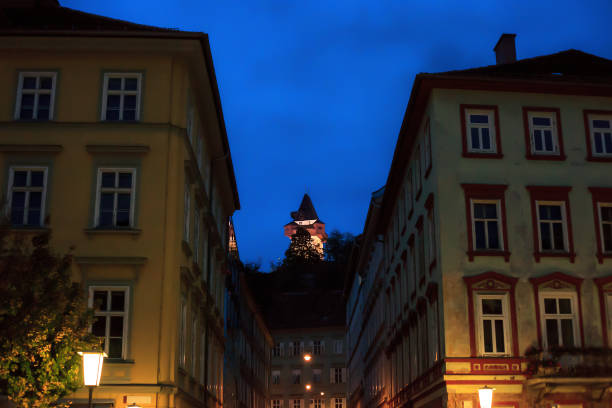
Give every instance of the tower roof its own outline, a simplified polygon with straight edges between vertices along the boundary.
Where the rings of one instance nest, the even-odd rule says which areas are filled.
[[[304,194],[302,201],[298,210],[290,213],[291,217],[296,221],[315,220],[319,220],[318,216],[313,205],[311,200],[308,194]]]

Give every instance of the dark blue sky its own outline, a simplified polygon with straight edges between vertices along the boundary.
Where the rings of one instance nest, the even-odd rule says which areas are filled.
[[[242,209],[234,215],[240,254],[243,261],[260,261],[265,271],[272,260],[282,257],[289,242],[283,235],[283,225],[291,220],[289,212],[297,209],[305,191],[309,193],[328,231],[335,229],[356,234],[362,231],[371,192],[385,183],[399,129],[415,75],[420,72],[434,72],[495,64],[492,50],[501,32],[517,33],[517,58],[526,58],[573,48],[612,59],[612,5],[610,1],[429,1],[267,0],[179,0],[175,1],[153,0],[59,0],[63,6],[145,24],[209,33],[210,40],[236,174]]]

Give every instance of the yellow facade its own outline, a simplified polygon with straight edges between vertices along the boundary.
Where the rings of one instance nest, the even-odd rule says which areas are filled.
[[[203,33],[151,32],[127,25],[126,31],[76,31],[67,36],[62,32],[13,33],[0,40],[0,90],[0,177],[9,212],[17,211],[15,179],[29,169],[45,169],[43,222],[24,225],[18,220],[14,230],[20,234],[51,230],[53,248],[62,253],[74,247],[73,278],[80,283],[93,305],[93,298],[117,299],[119,319],[112,320],[112,311],[104,315],[107,344],[113,351],[103,367],[101,384],[94,392],[94,403],[124,407],[131,403],[146,407],[222,406],[223,329],[223,299],[227,246],[227,221],[239,204],[207,38]],[[137,121],[105,120],[105,74],[139,78]],[[21,77],[35,77],[39,74],[54,76],[53,114],[49,120],[24,120],[15,104],[24,103]],[[132,181],[122,197],[114,191],[115,206],[104,208],[102,179],[107,174],[125,175]],[[122,213],[120,201],[129,195],[129,215]],[[79,403],[88,396],[82,389],[69,398]],[[114,219],[108,224],[101,217],[112,209]],[[128,115],[128,97],[124,97],[123,114]],[[127,224],[119,218],[129,216]]]

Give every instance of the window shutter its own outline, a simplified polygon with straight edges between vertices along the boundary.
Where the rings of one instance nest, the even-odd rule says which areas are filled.
[[[330,368],[330,382],[331,384],[335,384],[334,368]]]

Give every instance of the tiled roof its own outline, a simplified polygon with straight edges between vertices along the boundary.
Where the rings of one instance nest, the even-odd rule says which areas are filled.
[[[64,7],[53,1],[39,1],[25,0],[20,4],[15,1],[0,0],[0,25],[6,30],[38,30],[61,31],[130,31],[163,32],[178,32],[179,30],[169,29],[139,24],[83,12]]]
[[[304,194],[303,198],[298,211],[291,212],[291,216],[294,220],[298,221],[311,220],[318,220],[318,216],[315,210],[311,200],[308,194]]]
[[[591,82],[595,81],[612,82],[612,61],[604,58],[573,49],[562,52],[520,60],[510,63],[460,70],[436,73],[432,75],[448,77],[464,77],[479,78],[488,77],[496,79],[526,79],[582,82]]]

